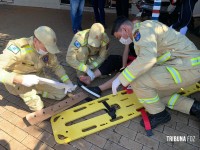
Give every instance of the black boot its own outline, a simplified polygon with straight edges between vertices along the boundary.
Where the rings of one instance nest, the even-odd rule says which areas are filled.
[[[194,102],[190,110],[190,114],[196,116],[200,121],[200,102],[198,101],[194,101]]]
[[[159,113],[152,115],[149,116],[149,119],[151,126],[152,129],[159,125],[160,124],[166,123],[171,120],[171,116],[170,115],[166,110],[165,108],[165,110]],[[140,122],[141,126],[145,127],[144,126],[143,118]]]
[[[94,87],[87,87],[88,91],[86,89],[87,92],[98,98],[102,97],[101,96],[102,91],[101,90],[98,86]]]

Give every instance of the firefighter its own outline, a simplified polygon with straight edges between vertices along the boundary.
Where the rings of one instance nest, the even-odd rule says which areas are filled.
[[[109,39],[106,33],[105,33],[103,25],[99,23],[96,23],[92,25],[90,29],[87,29],[79,32],[74,36],[68,49],[66,59],[67,63],[77,71],[77,76],[79,80],[82,83],[88,85],[96,78],[103,75],[107,75],[116,70],[116,71],[120,69],[121,67],[122,61],[122,57],[119,55],[109,55],[108,48],[109,50]],[[80,82],[78,82],[78,85],[80,85]]]
[[[54,31],[50,28],[46,26],[41,26],[34,30],[34,36],[27,38],[23,38],[12,40],[10,40],[0,56],[0,81],[4,84],[6,88],[11,94],[18,95],[22,98],[26,105],[33,111],[41,110],[44,106],[43,102],[41,99],[40,95],[45,98],[49,98],[57,100],[60,100],[66,96],[66,92],[63,91],[66,89],[58,89],[46,84],[39,84],[39,76],[44,77],[51,78],[46,75],[45,76],[44,67],[51,69],[60,79],[64,83],[66,83],[66,88],[68,88],[68,91],[74,91],[75,87],[70,80],[63,67],[59,63],[55,54],[59,53],[59,50],[56,44],[56,35]]]
[[[113,26],[112,33],[115,37],[119,39],[122,44],[134,42],[134,45],[137,56],[136,60],[132,62],[129,66],[125,68],[121,74],[113,81],[112,86],[113,95],[117,95],[117,89],[121,83],[124,86],[131,85],[138,99],[143,105],[150,115],[150,123],[153,129],[160,124],[168,122],[171,118],[165,107],[196,116],[200,119],[200,102],[187,97],[185,97],[177,93],[179,89],[194,84],[200,80],[200,52],[197,48],[187,37],[159,22],[150,20],[134,24],[124,17],[120,17],[115,22]],[[143,120],[140,125],[144,126]]]

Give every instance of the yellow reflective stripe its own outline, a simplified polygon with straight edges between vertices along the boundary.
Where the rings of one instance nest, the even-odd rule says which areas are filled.
[[[69,79],[68,75],[63,75],[61,78],[62,81],[64,82],[68,80]]]
[[[48,92],[43,92],[42,97],[47,98],[48,94]]]
[[[174,96],[173,94],[168,102],[168,107],[172,109],[174,108],[174,105],[178,99],[180,95],[178,94],[174,94]]]
[[[86,65],[82,63],[81,62],[78,68],[80,71],[85,71],[86,69]]]
[[[97,67],[98,65],[98,63],[96,62],[94,62],[92,63],[94,67]]]
[[[161,56],[157,58],[157,63],[161,63],[160,64],[165,62],[170,59],[171,55],[171,54],[172,53],[168,52],[166,53]]]
[[[176,84],[183,82],[182,81],[182,79],[179,73],[175,68],[171,67],[166,67],[168,71],[169,71],[173,78]]]
[[[195,66],[200,65],[200,57],[195,57],[197,58],[192,58],[191,60],[192,66]]]
[[[22,53],[26,53],[25,54],[33,52],[33,48],[31,46],[27,46],[23,48],[21,48]]]
[[[132,82],[135,78],[136,77],[132,75],[130,71],[126,68],[122,73],[122,74],[126,79],[127,81]]]
[[[157,102],[159,100],[159,96],[157,95],[156,97],[152,98],[141,99],[139,98],[140,103],[145,103],[149,104]]]

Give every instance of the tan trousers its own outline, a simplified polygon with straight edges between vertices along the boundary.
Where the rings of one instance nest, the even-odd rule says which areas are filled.
[[[11,94],[18,95],[22,98],[25,103],[31,109],[29,110],[36,111],[41,109],[45,106],[44,105],[41,99],[40,95],[45,98],[51,98],[49,99],[59,100],[63,99],[66,95],[65,93],[64,95],[64,89],[57,89],[53,87],[46,84],[38,84],[38,85],[30,87],[26,87],[22,85],[17,85],[13,86],[5,85],[7,89]]]
[[[151,103],[144,102],[143,104],[146,110],[151,114],[156,114],[163,111],[164,110],[166,106],[174,109],[175,110],[188,114],[189,114],[191,107],[193,104],[194,100],[191,99],[187,97],[184,97],[180,95],[173,105],[173,107],[170,107],[169,105],[171,101],[170,100],[174,94],[176,94],[179,90],[179,89],[183,87],[187,87],[199,81],[200,79],[200,67],[193,68],[189,70],[178,70],[180,74],[182,79],[182,83],[176,84],[170,73],[167,70],[165,66],[155,66],[150,70],[146,73],[141,76],[131,83],[133,90],[139,99],[151,99],[157,97],[160,99],[157,102]]]

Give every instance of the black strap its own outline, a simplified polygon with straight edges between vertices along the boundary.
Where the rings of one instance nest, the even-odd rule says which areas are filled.
[[[114,107],[110,107],[106,101],[104,101],[102,102],[107,109],[106,111],[111,118],[114,119],[116,118],[116,109]]]

